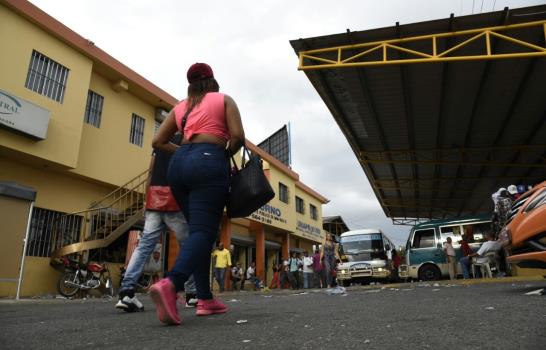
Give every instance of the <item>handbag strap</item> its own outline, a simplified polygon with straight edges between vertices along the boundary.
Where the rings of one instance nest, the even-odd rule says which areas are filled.
[[[241,165],[239,169],[232,153],[231,157],[231,161],[233,164],[235,168],[236,173],[237,172],[245,166],[246,162],[247,162],[246,157],[248,154],[248,159],[250,159],[250,152],[246,146],[246,142],[244,142],[242,147],[243,149],[243,153],[241,161]]]
[[[195,106],[196,105],[189,107],[186,111],[182,119],[181,124],[181,133],[184,134],[184,129],[189,115]]]

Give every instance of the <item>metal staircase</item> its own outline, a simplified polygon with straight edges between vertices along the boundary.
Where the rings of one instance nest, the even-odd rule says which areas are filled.
[[[53,250],[51,254],[51,260],[67,255],[107,247],[118,238],[143,218],[146,185],[149,173],[147,169],[140,174],[90,206],[88,209],[64,215],[55,222],[53,228]]]

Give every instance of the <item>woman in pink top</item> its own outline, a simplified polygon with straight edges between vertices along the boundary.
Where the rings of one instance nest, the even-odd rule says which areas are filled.
[[[241,147],[245,140],[243,127],[237,105],[231,97],[218,93],[219,87],[214,77],[212,69],[206,63],[196,63],[190,67],[187,73],[188,85],[188,97],[175,106],[163,123],[153,141],[153,147],[160,150],[173,153],[167,176],[173,194],[181,208],[189,224],[189,236],[184,243],[174,266],[167,276],[151,288],[151,296],[156,306],[158,317],[161,322],[169,324],[181,324],[176,305],[176,293],[183,290],[185,281],[193,274],[196,283],[198,303],[196,312],[199,316],[227,312],[227,307],[212,296],[209,284],[209,270],[211,251],[219,229],[229,188],[229,164],[228,155],[236,153]],[[172,136],[179,131],[184,134],[183,142],[180,148],[169,142]]]

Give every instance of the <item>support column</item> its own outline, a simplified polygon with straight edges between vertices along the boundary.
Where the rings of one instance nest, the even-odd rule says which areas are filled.
[[[250,226],[251,231],[255,234],[256,246],[255,248],[256,252],[256,275],[260,280],[264,281],[264,285],[266,283],[265,266],[265,258],[266,260],[265,253],[266,255],[265,248],[265,232],[264,225],[260,223],[256,222],[252,222]]]
[[[231,220],[227,216],[223,216],[221,223],[220,236],[220,240],[223,244],[225,249],[228,249],[231,253],[230,249],[231,245]],[[230,290],[231,286],[231,278],[230,280],[231,272],[229,268],[228,268],[225,275],[225,284],[224,286],[225,290]],[[233,265],[233,260],[232,263]]]
[[[281,254],[283,260],[285,260],[289,259],[290,255],[289,254],[289,242],[290,238],[289,237],[289,233],[284,233],[282,237],[282,241]]]

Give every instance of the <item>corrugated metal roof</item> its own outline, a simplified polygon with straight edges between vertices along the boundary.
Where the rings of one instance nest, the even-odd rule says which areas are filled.
[[[511,184],[534,184],[546,179],[546,58],[517,58],[481,61],[462,61],[308,70],[305,73],[330,110],[334,118],[344,133],[361,164],[387,216],[396,221],[412,218],[424,219],[475,214],[491,210],[490,194],[498,188]],[[546,5],[443,19],[399,26],[295,40],[290,43],[296,52],[369,42],[535,21],[546,19]],[[539,27],[520,30],[509,34],[544,47],[545,34]],[[519,50],[518,46],[508,41],[492,41],[496,52],[513,52]],[[475,55],[484,47],[473,43],[460,49],[464,54]],[[441,44],[450,47],[465,40],[465,37],[453,37]],[[422,50],[423,42],[411,42],[403,47]]]

